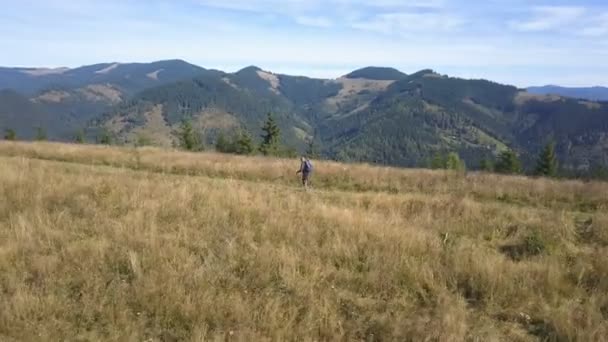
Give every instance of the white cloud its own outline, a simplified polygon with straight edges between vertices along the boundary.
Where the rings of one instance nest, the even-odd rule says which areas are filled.
[[[447,14],[435,13],[391,13],[389,14],[380,14],[366,20],[362,20],[354,22],[350,25],[354,28],[362,30],[367,30],[387,34],[391,34],[409,32],[420,32],[429,33],[450,31],[456,29],[465,23],[465,20],[455,16]]]
[[[561,28],[567,25],[574,23],[586,13],[586,9],[583,7],[567,6],[545,6],[533,8],[535,14],[530,20],[520,21],[511,21],[510,24],[511,28],[520,31],[525,32],[546,31]]]
[[[608,13],[604,8],[598,11],[598,8],[589,8],[569,6],[546,6],[533,8],[535,14],[531,19],[522,21],[510,21],[510,27],[521,32],[547,32],[551,31],[560,33],[565,37],[572,35],[591,37],[597,37],[608,36]]]

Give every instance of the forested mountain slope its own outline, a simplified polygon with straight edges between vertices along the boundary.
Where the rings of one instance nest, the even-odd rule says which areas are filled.
[[[179,61],[165,61],[148,64],[101,64],[72,70],[56,69],[2,69],[0,86],[14,85],[0,96],[0,129],[15,128],[23,138],[31,138],[36,126],[45,126],[51,139],[70,140],[77,130],[86,128],[91,139],[105,131],[119,143],[144,143],[172,147],[176,142],[176,131],[182,121],[190,121],[205,143],[212,146],[220,134],[231,135],[246,131],[258,142],[262,124],[268,113],[272,113],[282,131],[282,142],[289,148],[302,152],[312,140],[325,158],[406,166],[424,166],[437,153],[457,152],[474,169],[482,160],[507,149],[516,150],[529,169],[544,144],[555,140],[558,157],[563,167],[571,170],[586,169],[608,164],[608,104],[553,95],[534,94],[518,88],[485,80],[469,80],[450,77],[426,69],[409,75],[392,68],[369,67],[354,71],[338,79],[317,79],[277,74],[252,66],[233,73],[204,69]],[[51,81],[59,84],[50,88]]]

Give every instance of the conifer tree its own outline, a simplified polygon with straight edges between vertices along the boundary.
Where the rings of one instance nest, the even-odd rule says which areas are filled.
[[[280,151],[280,129],[274,120],[271,113],[268,113],[267,118],[262,128],[263,133],[262,138],[262,142],[260,146],[260,152],[265,155],[278,155]]]
[[[515,152],[511,150],[503,151],[499,156],[498,161],[495,166],[496,172],[507,174],[518,174],[522,172],[522,168],[521,163]]]
[[[446,161],[444,157],[441,153],[437,152],[432,159],[431,158],[430,165],[431,169],[436,169],[434,170],[441,169],[445,169],[446,165]]]
[[[231,153],[235,152],[233,147],[233,143],[227,138],[223,132],[220,132],[218,136],[216,141],[215,148],[217,152],[226,153]]]
[[[450,152],[452,153],[449,153],[445,161],[445,168],[449,170],[464,171],[466,170],[466,166],[464,162],[460,158],[458,154],[454,152]]]
[[[240,154],[246,155],[251,154],[253,153],[255,148],[254,147],[252,139],[250,135],[245,131],[241,131],[238,135],[236,140],[234,144],[235,153]]]
[[[201,145],[199,136],[196,133],[190,121],[184,120],[181,124],[180,128],[178,132],[179,142],[179,146],[183,149],[190,151],[196,151],[201,149]]]
[[[541,152],[538,159],[536,169],[536,174],[540,176],[555,177],[557,174],[558,162],[555,153],[555,144],[551,142],[546,145]]]

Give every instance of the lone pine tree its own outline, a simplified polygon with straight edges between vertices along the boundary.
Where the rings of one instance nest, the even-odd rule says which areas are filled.
[[[555,144],[551,142],[546,145],[541,152],[538,159],[536,169],[536,175],[543,176],[554,177],[557,175],[558,163],[557,158],[555,152]]]
[[[260,152],[265,155],[278,155],[280,148],[280,129],[276,123],[271,113],[268,113],[267,118],[262,128],[263,133],[262,136],[262,142],[260,146]]]

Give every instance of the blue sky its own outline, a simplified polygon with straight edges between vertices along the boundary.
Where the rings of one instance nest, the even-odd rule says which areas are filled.
[[[520,86],[555,84],[572,86],[593,85],[608,85],[608,0],[567,1],[563,0],[349,0],[223,0],[103,0],[0,0],[0,66],[75,66],[103,62],[143,62],[164,59],[180,58],[205,67],[233,71],[249,65],[256,65],[274,72],[333,78],[363,66],[392,66],[408,73],[430,67],[441,73],[470,78],[484,78]]]

